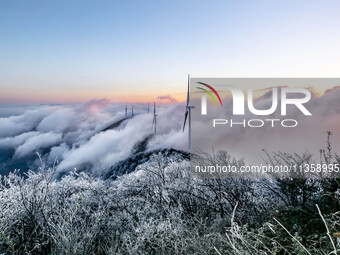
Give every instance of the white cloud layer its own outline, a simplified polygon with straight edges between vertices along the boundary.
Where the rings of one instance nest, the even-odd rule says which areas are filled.
[[[85,104],[78,105],[38,106],[19,115],[0,118],[0,150],[6,150],[15,149],[14,155],[7,160],[16,160],[24,158],[36,158],[36,151],[42,152],[46,163],[53,164],[57,158],[59,162],[58,171],[66,171],[84,166],[91,166],[95,172],[99,172],[130,156],[136,150],[136,146],[147,137],[153,134],[152,117],[154,107],[150,105],[150,113],[147,113],[147,104],[134,104],[135,117],[131,118],[131,105],[128,105],[128,118],[115,128],[104,131],[109,126],[125,118],[125,104],[112,104],[105,99],[91,101]],[[184,105],[179,104],[171,105],[157,105],[157,136],[150,140],[146,150],[150,150],[168,147],[180,149],[186,149],[186,134],[182,132],[182,127],[184,112]]]

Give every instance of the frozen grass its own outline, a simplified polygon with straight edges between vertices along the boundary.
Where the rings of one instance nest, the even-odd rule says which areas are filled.
[[[339,241],[331,235],[340,229],[340,211],[329,212],[325,215],[321,213],[323,207],[312,204],[320,190],[313,190],[313,200],[309,203],[313,208],[308,211],[307,203],[294,207],[284,201],[285,194],[275,182],[264,182],[242,179],[211,179],[203,180],[190,178],[188,174],[188,162],[184,160],[169,160],[168,155],[159,154],[153,156],[148,162],[140,166],[136,172],[121,177],[114,181],[95,178],[83,173],[71,173],[58,181],[54,181],[54,168],[47,168],[43,165],[37,172],[28,172],[26,178],[19,177],[15,172],[1,178],[0,195],[0,254],[162,254],[243,254],[337,254],[339,250]],[[297,220],[289,215],[298,215],[302,211],[314,215],[310,219],[315,228],[306,233]],[[339,203],[337,196],[339,190],[335,189],[332,195],[332,203]],[[236,161],[225,153],[219,155],[222,160]]]

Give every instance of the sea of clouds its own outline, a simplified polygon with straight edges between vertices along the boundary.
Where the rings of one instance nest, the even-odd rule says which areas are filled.
[[[98,174],[132,155],[136,150],[136,145],[153,134],[153,105],[150,103],[150,113],[148,113],[148,104],[134,104],[134,117],[123,121],[118,127],[104,131],[107,127],[125,118],[125,104],[115,104],[106,99],[100,99],[81,104],[13,106],[0,107],[0,174],[5,174],[19,168],[23,171],[34,169],[41,164],[36,152],[40,153],[45,164],[50,166],[56,164],[58,172],[87,169]],[[191,103],[197,107],[192,110],[192,151],[201,150],[208,152],[220,150],[227,150],[230,154],[239,158],[243,157],[248,161],[261,162],[263,154],[260,150],[291,152],[310,152],[318,156],[319,150],[326,147],[327,131],[332,131],[332,149],[339,154],[340,148],[340,87],[333,87],[320,96],[312,91],[312,99],[305,105],[313,116],[305,116],[295,107],[288,108],[287,118],[295,118],[299,124],[294,128],[271,127],[267,125],[261,128],[244,128],[240,127],[232,128],[226,126],[212,127],[212,118],[224,118],[229,119],[233,116],[227,114],[232,108],[232,98],[223,98],[223,108],[214,105],[208,101],[208,117],[210,121],[200,114],[200,99],[193,99]],[[187,150],[188,146],[188,129],[182,132],[186,104],[174,102],[170,104],[157,103],[157,135],[148,141],[146,151],[168,148]],[[256,100],[254,104],[257,109],[269,109],[272,102],[270,89]],[[279,110],[268,117],[281,119]],[[248,111],[244,119],[255,118]],[[131,104],[128,104],[128,116],[131,116]]]
[[[150,113],[148,113],[148,104],[133,104],[135,116],[124,121],[118,127],[104,131],[110,125],[125,118],[125,104],[114,104],[105,99],[100,99],[81,104],[45,105],[29,106],[26,111],[23,107],[7,107],[8,116],[4,116],[5,112],[3,109],[0,121],[0,161],[0,174],[12,171],[16,168],[24,168],[23,171],[41,164],[36,153],[41,153],[45,164],[50,165],[57,163],[57,171],[69,171],[75,168],[91,167],[93,171],[98,173],[112,166],[119,161],[129,157],[138,143],[153,133],[153,106],[150,104]],[[147,151],[163,148],[172,148],[184,150],[187,148],[187,134],[182,132],[183,119],[185,108],[184,104],[177,103],[173,104],[157,104],[157,135],[150,140],[147,147]],[[131,116],[131,104],[128,104],[128,116]],[[25,169],[23,161],[27,163]]]

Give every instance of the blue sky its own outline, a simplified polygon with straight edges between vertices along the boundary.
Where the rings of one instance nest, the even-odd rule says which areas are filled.
[[[2,0],[0,4],[0,102],[20,101],[40,102],[86,101],[92,98],[108,98],[112,101],[147,101],[161,95],[169,94],[180,100],[184,99],[187,72],[196,77],[340,77],[340,32],[339,1],[8,1]]]

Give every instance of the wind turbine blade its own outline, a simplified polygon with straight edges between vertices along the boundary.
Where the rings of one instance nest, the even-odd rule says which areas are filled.
[[[189,92],[189,84],[190,76],[188,73],[188,82],[187,95],[187,105],[186,106],[188,107],[190,99]]]
[[[185,117],[184,121],[183,130],[182,132],[184,132],[185,127],[188,114],[188,109],[185,113]]]

